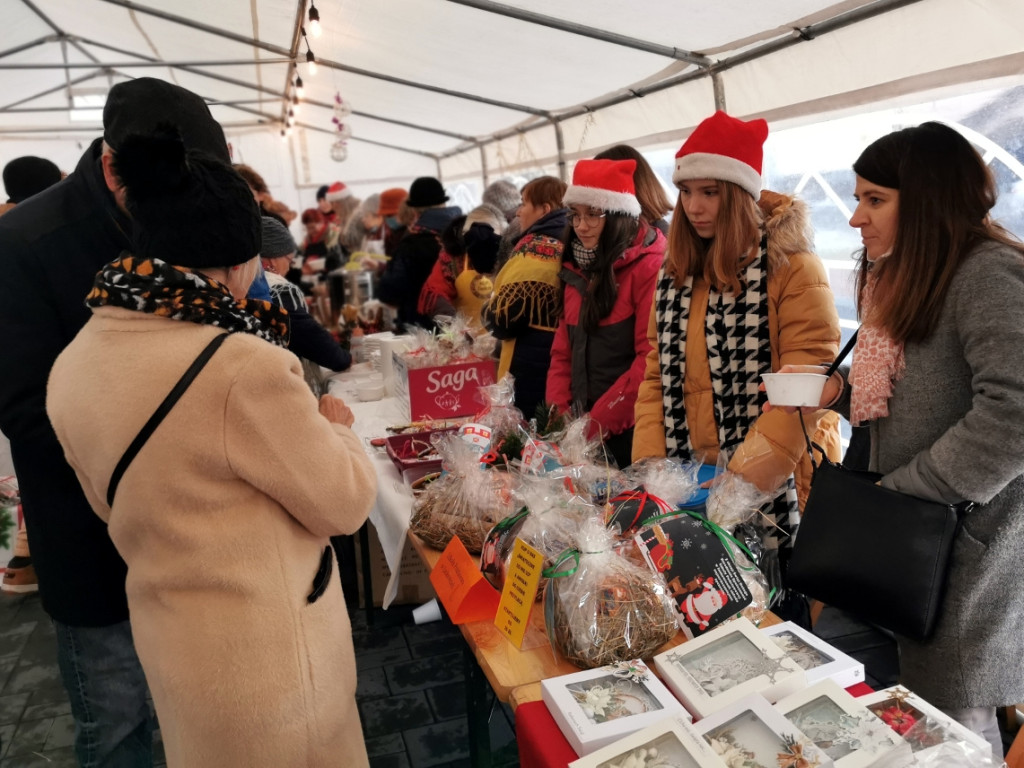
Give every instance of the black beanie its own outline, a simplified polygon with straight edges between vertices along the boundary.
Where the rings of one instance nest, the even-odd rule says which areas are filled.
[[[61,180],[61,172],[55,164],[48,160],[33,156],[24,156],[12,160],[4,167],[2,176],[5,189],[10,202],[17,204],[38,193]]]
[[[121,151],[123,140],[132,135],[150,135],[162,124],[170,124],[178,129],[186,147],[203,151],[230,164],[230,156],[221,126],[214,120],[206,103],[201,97],[179,86],[154,78],[144,77],[116,84],[110,89],[103,111],[104,140],[116,152]]]
[[[132,253],[140,258],[156,258],[173,265],[191,268],[228,267],[243,263],[257,256],[261,248],[261,220],[258,207],[246,182],[231,166],[201,151],[186,150],[182,137],[175,126],[159,125],[151,135],[129,135],[122,140],[114,158],[114,168],[126,189],[126,206],[133,219]]]

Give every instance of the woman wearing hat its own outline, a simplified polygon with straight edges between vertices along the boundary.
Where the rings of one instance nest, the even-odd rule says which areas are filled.
[[[243,180],[227,165],[197,151],[187,154],[176,132],[155,137],[130,137],[121,142],[113,162],[134,224],[132,251],[103,267],[87,300],[94,315],[57,359],[49,380],[47,407],[54,429],[94,511],[108,524],[109,535],[128,567],[126,585],[133,638],[154,700],[170,768],[314,766],[368,765],[355,699],[355,662],[347,611],[328,542],[331,535],[353,533],[366,517],[375,494],[375,473],[350,425],[353,415],[339,399],[324,397],[318,403],[304,383],[298,359],[284,348],[288,332],[287,314],[270,303],[243,299],[259,263],[261,232],[258,210]],[[111,481],[122,456],[178,380],[215,338],[224,341],[134,456],[115,486]]]
[[[850,369],[843,368],[826,384],[821,401],[870,431],[870,470],[882,473],[882,487],[948,504],[975,502],[954,539],[946,589],[934,634],[923,643],[898,636],[901,683],[990,741],[999,763],[1003,756],[995,708],[1024,701],[1024,592],[1014,580],[1024,560],[1024,371],[1020,363],[1024,340],[1024,245],[989,217],[996,203],[995,182],[981,155],[953,127],[933,122],[887,134],[867,147],[854,164],[856,209],[849,223],[860,231],[863,244],[857,277],[858,313],[862,321]]]
[[[547,401],[563,410],[573,409],[590,415],[595,436],[599,434],[618,465],[625,468],[631,461],[635,402],[650,345],[646,334],[655,279],[664,257],[665,235],[640,219],[641,206],[635,195],[633,177],[636,167],[635,160],[579,160],[564,198],[571,226],[563,254],[563,312],[552,347],[546,390]]]
[[[810,473],[801,474],[799,487],[790,479],[799,465],[809,464],[798,417],[777,411],[761,414],[760,374],[778,370],[781,365],[831,361],[838,351],[839,321],[823,264],[813,252],[806,206],[793,198],[761,190],[762,146],[769,132],[765,120],[744,122],[719,111],[701,123],[678,151],[673,179],[679,190],[669,235],[667,258],[658,279],[648,333],[651,346],[637,404],[633,456],[696,457],[713,464],[724,451],[729,469],[765,493],[785,488],[765,514],[771,524],[765,528],[766,559],[761,563],[773,587],[782,585],[780,570],[789,548],[799,518],[798,501],[805,500]],[[837,458],[839,451],[837,420],[818,411],[808,428],[818,427],[815,439]],[[795,601],[795,616],[804,613],[799,601]]]

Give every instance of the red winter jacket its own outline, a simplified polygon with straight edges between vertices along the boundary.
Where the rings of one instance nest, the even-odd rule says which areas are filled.
[[[564,410],[575,403],[599,425],[605,435],[618,435],[635,424],[634,408],[639,386],[644,376],[646,357],[651,348],[647,336],[648,324],[657,276],[664,259],[666,238],[659,230],[642,224],[633,243],[613,267],[618,289],[616,300],[611,312],[601,320],[597,331],[587,334],[578,329],[578,320],[587,279],[571,261],[564,261],[562,275],[564,282],[564,311],[553,342],[546,391],[546,400]]]

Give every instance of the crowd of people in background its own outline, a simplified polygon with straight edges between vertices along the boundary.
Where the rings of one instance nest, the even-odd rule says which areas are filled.
[[[327,283],[340,270],[368,272],[397,332],[458,314],[498,340],[497,372],[514,377],[515,404],[529,420],[543,407],[590,418],[590,435],[620,468],[647,457],[722,459],[728,471],[768,494],[766,548],[782,617],[808,623],[806,600],[785,591],[787,551],[796,535],[811,475],[800,422],[793,412],[766,407],[759,375],[780,370],[821,370],[838,352],[841,331],[826,271],[816,254],[806,208],[796,197],[762,189],[761,165],[768,124],[716,112],[698,125],[676,154],[673,199],[639,151],[623,144],[576,162],[571,182],[543,175],[519,187],[504,178],[489,185],[472,211],[453,205],[441,179],[424,177],[359,198],[340,180],[318,188],[315,205],[299,212],[276,200],[256,167],[232,162],[222,131],[198,96],[161,80],[141,78],[113,86],[103,115],[104,129],[66,180],[54,164],[34,156],[14,160],[2,172],[9,203],[0,209],[0,323],[13,376],[0,378],[0,427],[10,440],[27,522],[4,578],[5,590],[38,589],[56,628],[61,672],[76,721],[76,752],[83,765],[148,764],[153,724],[145,694],[152,692],[170,765],[285,765],[298,753],[312,765],[367,764],[356,710],[354,653],[329,538],[355,531],[373,504],[376,482],[346,405],[316,389],[320,370],[349,368],[340,302]],[[871,429],[867,462],[890,487],[950,503],[977,502],[953,552],[953,592],[935,638],[922,644],[899,638],[904,675],[919,692],[993,742],[994,707],[1024,701],[1024,633],[1007,618],[1024,612],[1024,598],[999,592],[999,575],[1024,556],[1024,367],[1018,364],[1024,327],[1024,247],[988,217],[996,201],[991,175],[973,147],[949,127],[929,123],[881,138],[857,160],[855,226],[863,238],[857,294],[862,327],[852,371],[837,372],[805,422],[828,456],[840,460],[839,411]],[[135,457],[124,455],[136,432],[194,360],[201,370]]]

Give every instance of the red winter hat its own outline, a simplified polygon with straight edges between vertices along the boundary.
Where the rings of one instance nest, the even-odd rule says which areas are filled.
[[[582,204],[608,212],[624,213],[638,219],[641,212],[641,207],[635,195],[633,176],[636,166],[636,160],[587,159],[578,161],[574,170],[572,184],[568,186],[563,198],[563,205]]]
[[[746,122],[730,116],[720,109],[715,114],[701,122],[684,143],[676,156],[676,165],[672,180],[677,184],[694,179],[712,179],[733,182],[745,190],[756,200],[760,196],[763,145],[768,135],[768,126],[765,120],[757,119]]]
[[[326,195],[326,199],[330,202],[342,200],[351,196],[351,191],[346,185],[339,181],[334,183],[329,186]]]

